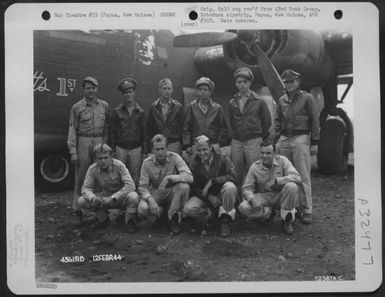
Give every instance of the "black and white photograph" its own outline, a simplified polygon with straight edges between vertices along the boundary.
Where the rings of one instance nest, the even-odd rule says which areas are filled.
[[[344,26],[287,26],[281,21],[271,27],[252,24],[253,17],[317,18],[321,10],[314,5],[242,5],[216,6],[212,3],[206,7],[182,7],[187,18],[180,28],[160,21],[175,16],[172,8],[146,9],[134,14],[135,20],[145,19],[145,23],[116,26],[58,26],[29,28],[31,45],[29,73],[29,90],[28,141],[24,146],[30,146],[27,189],[28,210],[23,213],[34,226],[28,226],[13,219],[9,234],[8,267],[29,266],[36,289],[55,289],[75,283],[80,291],[83,285],[136,284],[136,293],[151,283],[143,292],[170,292],[163,285],[176,285],[175,292],[202,292],[216,282],[209,292],[221,292],[231,284],[237,284],[233,292],[253,292],[252,283],[286,282],[296,292],[295,286],[307,282],[307,291],[312,291],[311,283],[330,285],[332,291],[342,283],[348,292],[350,282],[361,282],[362,270],[381,263],[374,240],[378,226],[370,227],[371,215],[382,216],[373,209],[382,196],[370,198],[362,188],[362,149],[372,145],[376,152],[380,143],[361,142],[363,132],[357,102],[366,98],[359,98],[363,70],[352,45],[363,36],[352,22]],[[72,18],[128,18],[129,9],[102,11],[78,11],[62,16],[52,10],[42,12],[41,17],[66,23]],[[208,22],[220,20],[222,26],[187,28],[197,20]],[[18,200],[10,204],[7,215],[16,214]],[[373,110],[380,98],[371,98],[369,110]],[[376,179],[372,179],[374,193],[380,193]],[[8,176],[17,176],[17,168],[9,169]],[[10,100],[16,92],[14,85],[6,99]],[[150,26],[151,13],[156,14],[156,22]],[[343,17],[335,10],[334,20]],[[18,153],[7,148],[14,158]],[[24,143],[13,139],[6,143]],[[21,108],[22,100],[13,109]],[[7,202],[14,198],[7,194]]]

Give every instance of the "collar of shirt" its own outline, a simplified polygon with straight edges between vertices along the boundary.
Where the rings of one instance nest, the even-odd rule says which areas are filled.
[[[273,167],[274,166],[278,167],[279,165],[278,161],[278,157],[276,155],[273,159],[273,161],[272,168],[270,169],[264,166],[261,159],[257,161],[258,170],[259,169],[266,171],[270,171]]]
[[[239,100],[243,98],[245,98],[249,99],[253,93],[250,89],[246,96],[242,96],[239,91],[235,96],[236,99]]]
[[[165,165],[158,162],[157,161],[155,157],[155,155],[154,153],[151,157],[154,164],[155,165],[160,165],[162,166]],[[167,152],[167,155],[165,164],[170,162],[170,156],[172,156],[172,153],[171,152]]]
[[[214,152],[213,152],[210,159],[207,161],[200,160],[202,161],[200,162],[204,165],[208,165],[211,166],[214,161]]]
[[[213,103],[211,97],[208,102],[207,108],[206,105],[202,104],[200,99],[197,100],[197,103],[199,107],[203,112],[207,112],[210,108],[211,107],[213,107]]]
[[[137,104],[139,103],[135,102],[135,105],[133,109],[131,110],[136,110],[140,112],[141,110],[142,112],[142,108]],[[129,109],[122,103],[117,107],[123,110],[124,109],[128,111],[131,109]]]
[[[97,99],[93,102],[95,103],[91,103],[85,98],[83,98],[83,104],[84,106],[91,105],[89,106],[95,105],[100,103],[98,102],[100,102],[98,98],[95,98]]]
[[[98,172],[110,172],[112,171],[114,166],[115,166],[114,161],[114,159],[111,159],[111,163],[109,167],[105,170],[104,170],[98,165],[97,164]]]
[[[298,90],[293,96],[291,100],[289,94],[286,98],[286,102],[289,103],[290,103],[298,99],[302,96],[303,92],[300,90]]]
[[[155,101],[155,105],[156,105],[167,106],[165,105],[163,104],[161,100],[161,98],[159,98]],[[174,104],[175,104],[175,100],[172,98],[170,98],[169,104],[168,106],[170,106]]]

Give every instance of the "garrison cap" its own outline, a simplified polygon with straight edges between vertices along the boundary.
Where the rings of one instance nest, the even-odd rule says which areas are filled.
[[[124,78],[120,81],[119,82],[117,86],[118,91],[122,92],[130,88],[136,89],[137,83],[138,82],[134,79],[130,77],[125,77],[127,78]]]
[[[244,77],[250,81],[254,81],[254,76],[250,68],[246,67],[243,67],[236,69],[234,73],[234,79],[237,79],[238,76]]]
[[[201,145],[205,143],[209,143],[209,139],[208,137],[204,135],[201,135],[199,136],[194,139],[194,143],[196,146]]]
[[[281,75],[281,79],[285,82],[285,80],[291,80],[300,78],[301,75],[298,73],[292,70],[288,69],[286,70],[284,70]]]
[[[98,86],[98,82],[95,78],[88,76],[84,78],[83,81],[83,86],[84,84],[84,83],[88,82],[94,84],[92,85]]]
[[[200,85],[205,85],[209,86],[210,89],[213,90],[215,89],[215,85],[213,81],[211,81],[211,79],[207,77],[202,77],[197,80],[195,85],[197,89]]]

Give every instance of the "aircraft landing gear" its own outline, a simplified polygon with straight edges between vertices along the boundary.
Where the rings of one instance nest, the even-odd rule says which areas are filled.
[[[63,155],[56,153],[50,154],[40,154],[35,157],[35,184],[37,189],[42,192],[55,192],[63,190],[70,188],[74,181],[74,170],[70,164],[70,160]]]
[[[350,142],[352,142],[352,126],[350,121],[343,109],[337,108],[334,112],[328,115],[322,114],[320,118],[321,128],[321,132],[317,158],[318,167],[318,171],[323,174],[333,174],[341,172],[347,169]]]

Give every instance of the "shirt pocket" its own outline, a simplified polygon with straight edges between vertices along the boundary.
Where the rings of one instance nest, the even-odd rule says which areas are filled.
[[[91,122],[92,118],[92,114],[88,111],[83,111],[80,115],[79,121],[82,123],[86,123]]]
[[[103,114],[99,113],[99,115],[98,113],[96,117],[95,126],[96,126],[100,128],[103,128],[105,123],[105,118],[106,120],[105,114]]]

